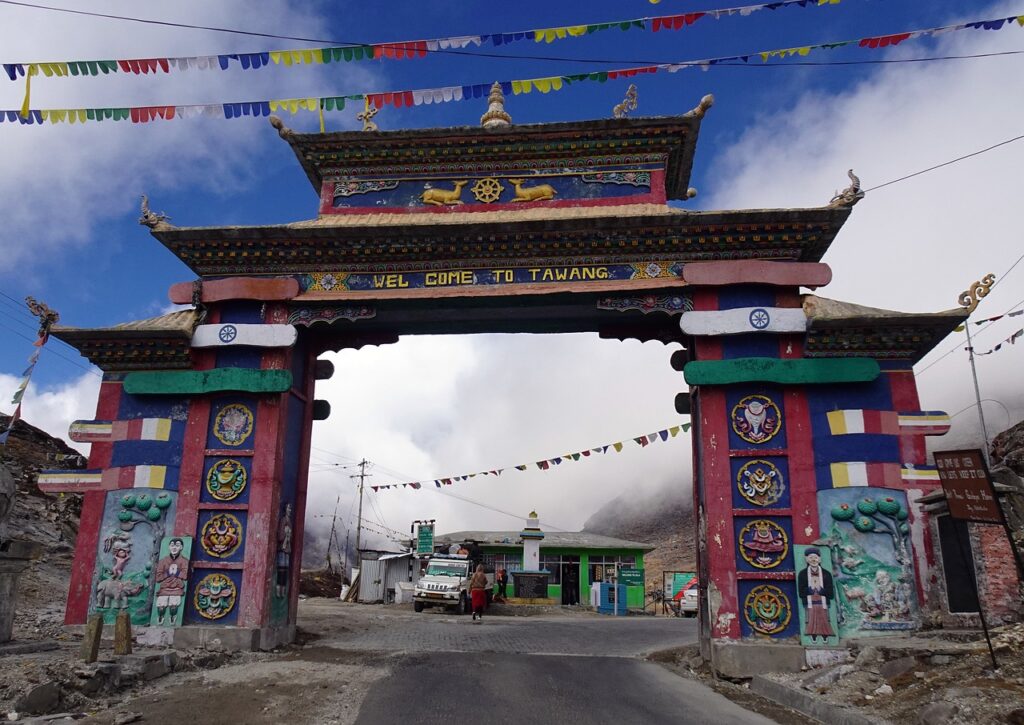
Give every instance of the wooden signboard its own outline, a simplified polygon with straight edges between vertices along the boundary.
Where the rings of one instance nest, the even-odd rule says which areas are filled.
[[[293,278],[267,278],[236,277],[225,279],[202,282],[200,302],[208,303],[239,299],[263,301],[278,301],[291,299],[298,295],[299,289],[298,281]],[[194,283],[185,282],[172,285],[169,291],[170,300],[176,304],[192,304]]]
[[[722,385],[747,382],[771,382],[781,384],[815,384],[871,382],[881,374],[877,361],[867,358],[817,359],[738,358],[726,360],[696,361],[687,363],[684,369],[684,379],[690,385]]]
[[[979,449],[937,452],[934,454],[936,467],[945,495],[951,518],[978,523],[1004,525],[1003,514],[991,483],[982,453]]]
[[[807,327],[807,318],[802,308],[749,307],[714,311],[688,311],[683,313],[680,319],[680,328],[686,335],[703,336],[710,336],[752,333],[804,333]]]
[[[200,394],[225,391],[241,391],[253,393],[276,393],[289,391],[292,384],[292,372],[285,370],[262,370],[238,368],[219,368],[206,371],[169,371],[135,372],[127,374],[124,381],[124,392],[135,395],[171,395]]]
[[[224,323],[218,324],[199,325],[194,331],[191,343],[193,348],[239,346],[272,347],[291,347],[297,339],[297,331],[294,326],[282,324],[246,324]]]
[[[832,279],[831,268],[825,263],[776,262],[759,260],[724,260],[722,261],[692,262],[684,265],[683,278],[688,284],[710,286],[741,284],[762,284],[778,286],[801,286],[811,288],[827,285]]]

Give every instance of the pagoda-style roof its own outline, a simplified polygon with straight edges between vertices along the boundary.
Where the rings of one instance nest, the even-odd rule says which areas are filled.
[[[281,134],[292,148],[318,195],[325,180],[351,176],[365,177],[428,172],[457,167],[460,172],[491,173],[527,173],[541,169],[599,168],[606,162],[660,158],[666,160],[666,192],[669,199],[686,199],[697,138],[703,114],[692,112],[682,116],[625,118],[538,124],[519,124],[495,128],[459,127],[367,132],[359,131],[303,134],[284,129]]]
[[[804,294],[803,308],[808,320],[808,327],[805,353],[807,357],[872,357],[878,359],[892,359],[916,363],[969,316],[965,309],[957,308],[935,313],[910,313],[886,310]]]
[[[123,371],[139,369],[186,369],[191,367],[190,345],[193,330],[198,321],[198,312],[190,309],[170,313],[157,317],[127,322],[104,328],[83,328],[59,326],[51,327],[51,334],[75,348],[92,363],[106,371]]]
[[[623,205],[611,207],[537,208],[486,213],[325,215],[313,220],[275,226],[178,228],[163,223],[152,228],[153,235],[199,276],[243,274],[281,275],[343,270],[366,272],[410,269],[537,264],[610,263],[672,260],[676,262],[722,259],[761,259],[791,261],[820,261],[850,213],[850,207],[834,206],[815,208],[688,212],[657,204]]]

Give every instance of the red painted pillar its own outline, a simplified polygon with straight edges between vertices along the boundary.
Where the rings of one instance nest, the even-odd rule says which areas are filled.
[[[810,544],[820,535],[817,505],[817,488],[814,455],[813,432],[809,407],[804,387],[789,386],[783,391],[786,427],[793,535],[794,544]],[[803,340],[795,336],[784,336],[780,341],[780,359],[803,358]]]
[[[65,614],[65,624],[82,624],[86,621],[92,596],[92,582],[106,496],[106,491],[84,493],[81,514]],[[95,420],[118,420],[122,391],[122,382],[105,381],[101,385],[97,403]],[[109,467],[113,449],[113,442],[97,442],[91,444],[88,466],[92,469],[104,469]]]

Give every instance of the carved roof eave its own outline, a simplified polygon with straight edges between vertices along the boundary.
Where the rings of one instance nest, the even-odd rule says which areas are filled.
[[[388,259],[400,262],[402,255],[430,245],[447,248],[452,244],[477,239],[502,240],[524,235],[568,236],[574,234],[603,239],[613,235],[635,235],[639,229],[668,234],[703,234],[708,227],[718,227],[707,234],[722,235],[734,230],[736,234],[754,234],[770,226],[799,224],[820,226],[801,247],[799,261],[820,261],[850,214],[850,208],[822,207],[813,208],[694,212],[681,212],[665,207],[665,213],[638,216],[622,213],[625,209],[606,207],[604,216],[557,217],[514,221],[487,222],[487,212],[480,212],[480,222],[445,223],[443,213],[432,223],[402,224],[403,215],[394,215],[393,223],[385,225],[323,225],[306,222],[269,226],[239,227],[182,227],[152,230],[152,235],[199,276],[217,276],[234,274],[226,270],[209,271],[186,261],[191,246],[214,242],[234,244],[241,248],[263,243],[303,242],[314,245],[317,241],[358,245],[376,242],[395,250]],[[249,269],[246,273],[284,274],[301,273],[309,270],[292,268],[283,260],[264,259],[265,272]],[[740,242],[727,250],[729,254],[741,253],[746,247]],[[749,249],[758,249],[757,243],[750,243]]]
[[[105,371],[116,371],[154,369],[187,369],[191,367],[191,336],[198,319],[196,311],[191,309],[171,313],[159,317],[123,323],[111,327],[99,328],[85,328],[58,326],[51,327],[51,334],[77,350],[93,364]]]
[[[910,313],[880,309],[830,299],[808,294],[803,297],[803,308],[808,319],[807,354],[813,357],[840,357],[859,354],[916,363],[967,319],[968,314],[962,307],[933,313]]]
[[[364,151],[375,152],[385,149],[392,150],[400,146],[413,147],[450,146],[460,143],[493,143],[509,145],[543,138],[552,139],[583,136],[588,139],[603,138],[613,139],[617,136],[630,133],[671,134],[678,139],[669,149],[666,182],[667,197],[671,199],[686,199],[697,139],[703,113],[666,117],[637,117],[537,124],[518,124],[499,128],[457,127],[368,132],[354,131],[304,134],[288,130],[281,135],[291,147],[318,195],[324,180],[318,164],[310,157],[314,154],[336,150],[346,153]],[[359,161],[353,160],[353,169],[359,169]]]

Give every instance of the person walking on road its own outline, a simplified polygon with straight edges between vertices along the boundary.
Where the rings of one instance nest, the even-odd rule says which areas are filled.
[[[487,577],[482,564],[479,564],[470,580],[470,591],[474,622],[482,622],[482,617],[484,609],[486,605],[486,591],[488,586]]]
[[[495,601],[506,603],[507,594],[508,576],[506,569],[501,568],[496,571],[496,581],[498,588],[497,596]]]

